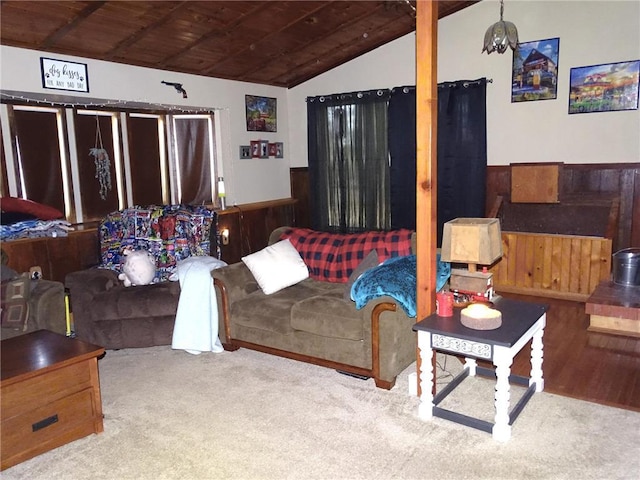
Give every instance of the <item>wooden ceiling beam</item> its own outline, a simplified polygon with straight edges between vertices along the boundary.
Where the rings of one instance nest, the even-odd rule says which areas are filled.
[[[59,40],[79,25],[83,21],[104,5],[107,1],[92,1],[76,15],[68,20],[65,25],[59,28],[48,36],[39,44],[38,49],[47,50]]]

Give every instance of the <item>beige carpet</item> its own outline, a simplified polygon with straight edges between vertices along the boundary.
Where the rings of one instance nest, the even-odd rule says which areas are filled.
[[[363,381],[338,374],[331,370],[242,349],[236,352],[195,356],[166,347],[111,351],[100,363],[105,433],[90,436],[10,468],[1,474],[2,479],[325,479],[636,479],[640,472],[640,414],[544,393],[535,394],[515,423],[509,443],[497,443],[486,433],[439,419],[424,422],[417,417],[417,398],[408,395],[408,376],[416,367],[407,368],[391,391],[377,390],[371,380]],[[488,380],[469,378],[447,400],[448,406],[491,418],[494,385]],[[459,369],[455,359],[440,357],[447,370]]]

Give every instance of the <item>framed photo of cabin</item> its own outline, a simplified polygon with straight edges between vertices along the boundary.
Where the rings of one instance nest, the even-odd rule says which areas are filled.
[[[559,37],[549,39],[518,43],[518,47],[513,53],[512,78],[512,92],[511,99],[512,103],[541,100],[557,99],[557,84],[559,49]]]
[[[570,68],[569,114],[630,110],[638,110],[638,105],[640,60]]]
[[[273,132],[277,132],[277,99],[273,98],[250,95],[245,95],[246,115],[246,119],[247,131]]]

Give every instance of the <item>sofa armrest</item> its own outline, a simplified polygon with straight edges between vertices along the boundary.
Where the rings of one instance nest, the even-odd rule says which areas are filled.
[[[211,274],[213,279],[215,289],[218,300],[218,313],[219,335],[225,349],[230,350],[234,349],[231,343],[230,318],[230,312],[231,306],[259,289],[258,285],[250,270],[246,266],[243,262],[239,262],[227,266],[212,270]]]
[[[76,294],[90,294],[92,295],[109,290],[120,284],[117,273],[109,269],[91,268],[92,269],[83,270],[70,273],[65,278],[65,287]]]
[[[378,387],[388,389],[393,387],[397,375],[416,360],[416,351],[417,345],[415,335],[412,328],[417,321],[415,317],[409,317],[392,297],[382,296],[367,303],[363,310],[364,315],[370,319],[371,348],[373,376]]]
[[[218,281],[218,285],[222,284],[226,290],[227,299],[231,305],[259,289],[258,285],[250,270],[246,266],[243,262],[239,262],[213,270],[211,271],[212,277]]]

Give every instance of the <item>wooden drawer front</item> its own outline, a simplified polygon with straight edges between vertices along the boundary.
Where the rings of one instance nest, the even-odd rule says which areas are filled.
[[[90,386],[90,366],[87,360],[10,385],[2,387],[1,410],[3,420],[33,409],[45,403],[49,403]]]
[[[20,415],[2,421],[1,444],[2,470],[32,457],[93,433],[95,429],[91,389],[86,389],[67,397],[63,398]]]

